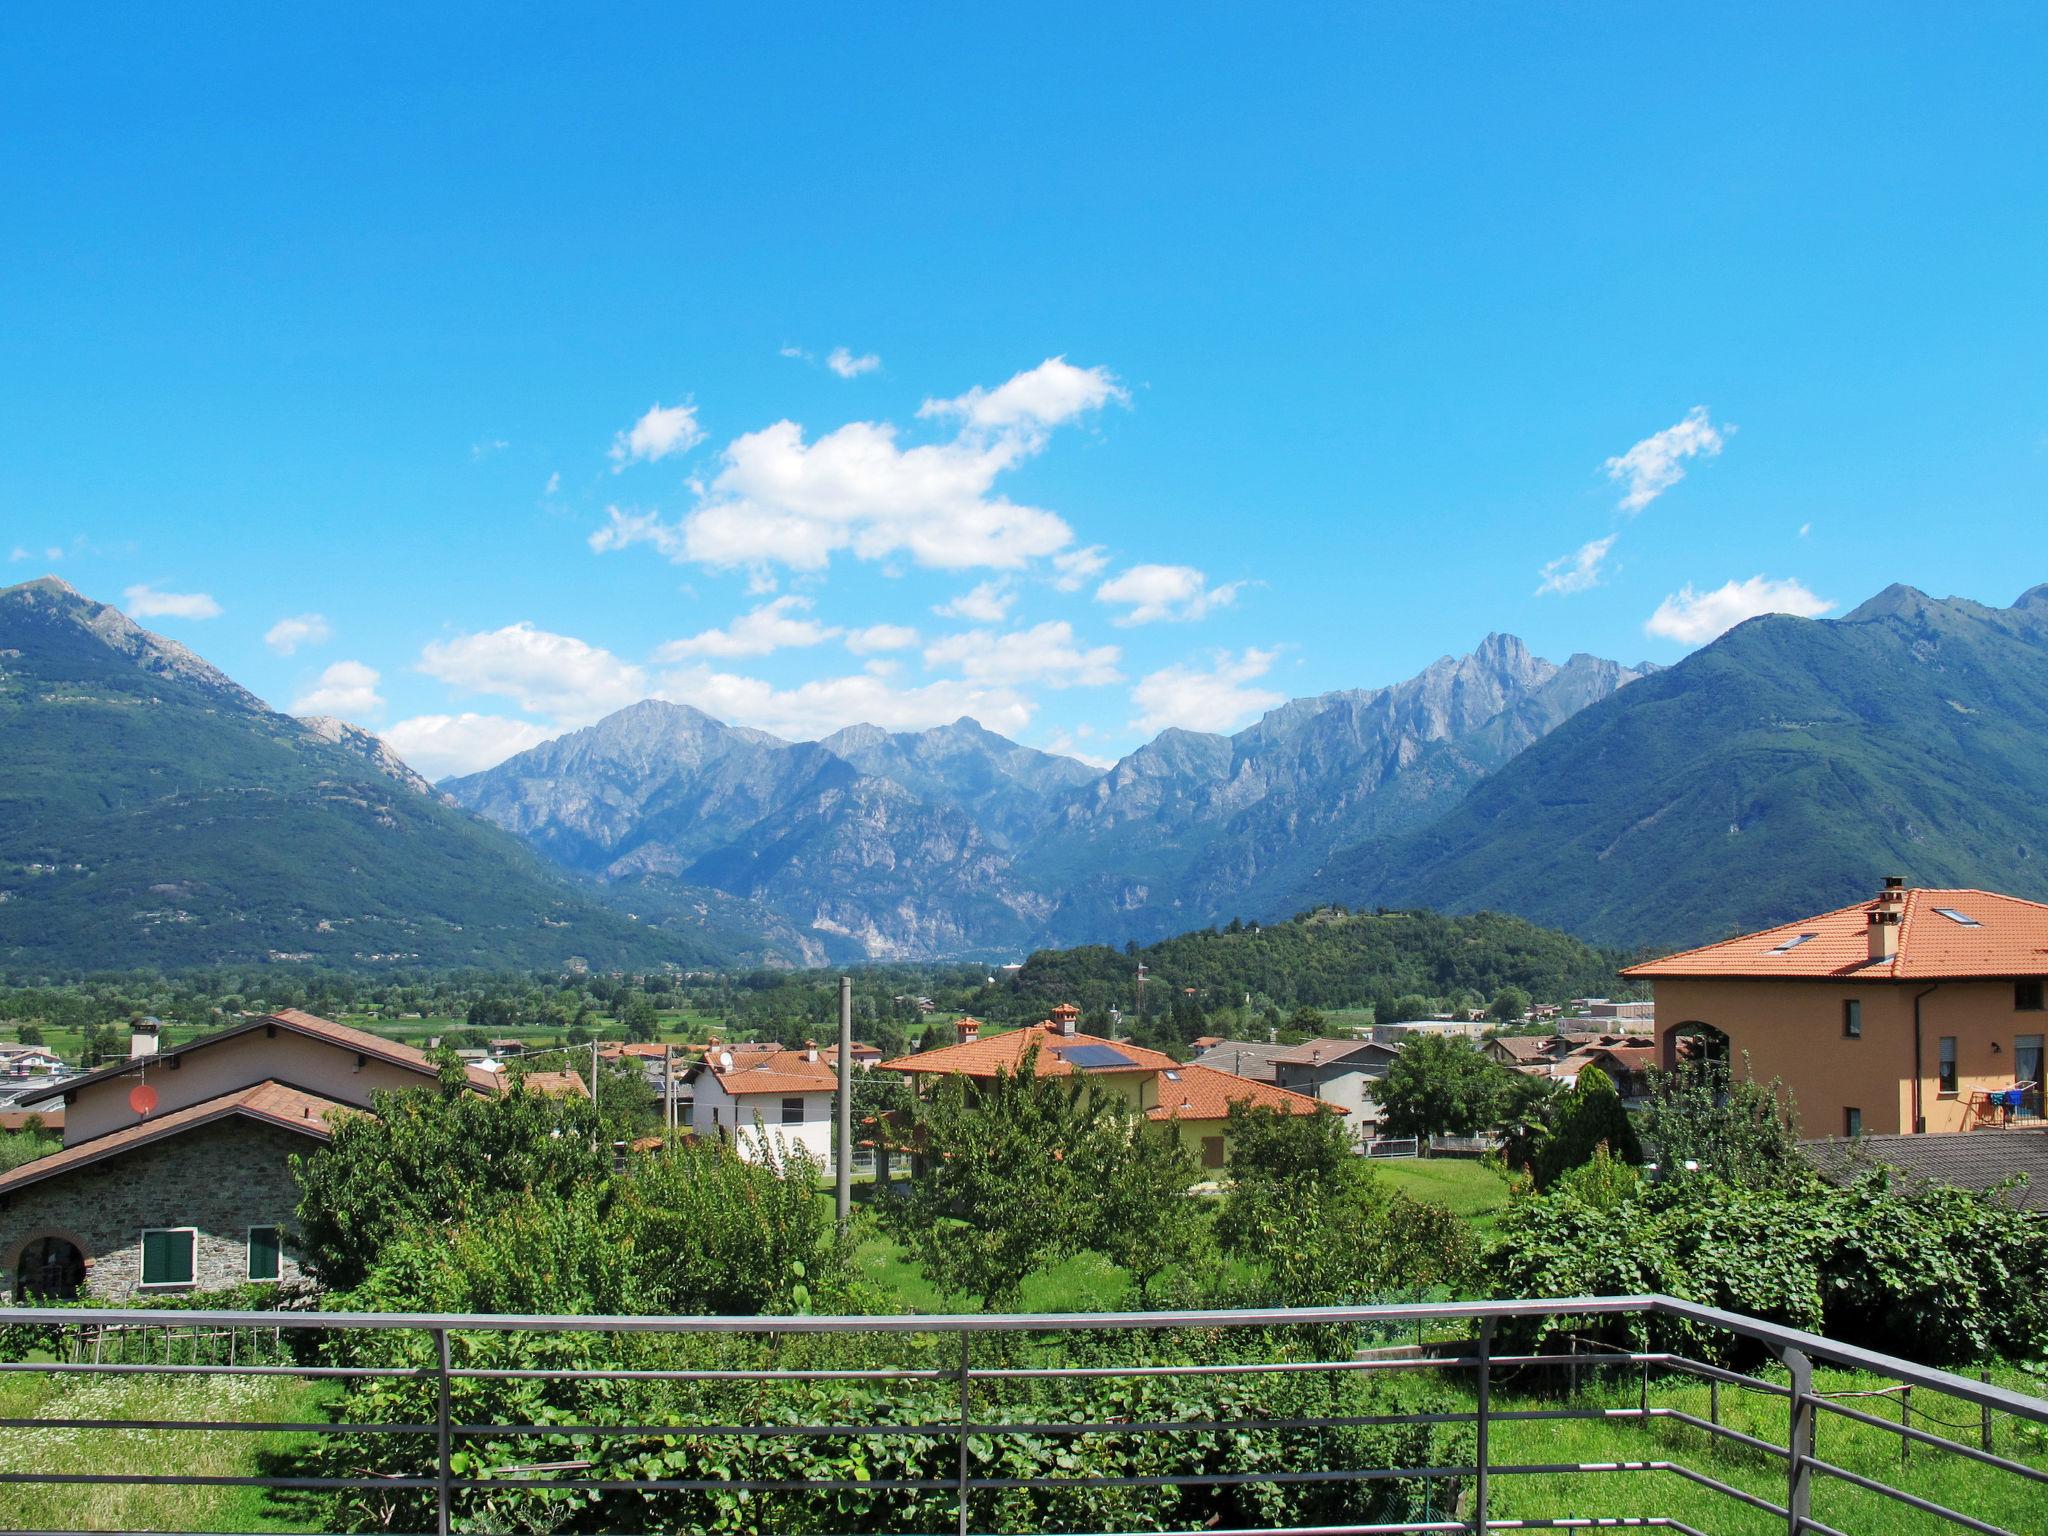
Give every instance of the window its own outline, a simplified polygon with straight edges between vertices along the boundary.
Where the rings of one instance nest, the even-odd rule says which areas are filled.
[[[1810,941],[1817,937],[1816,933],[1807,932],[1799,934],[1782,942],[1771,949],[1768,953],[1773,954],[1785,954]]]
[[[248,1279],[253,1282],[278,1281],[281,1277],[281,1249],[279,1228],[273,1226],[259,1226],[248,1229]]]
[[[1221,1136],[1208,1136],[1201,1139],[1201,1166],[1206,1169],[1219,1169],[1226,1167],[1227,1159],[1225,1138]]]
[[[1942,1037],[1939,1042],[1938,1092],[1945,1096],[1955,1096],[1958,1091],[1957,1064],[1957,1037]]]
[[[1860,1137],[1862,1130],[1862,1112],[1859,1108],[1849,1107],[1844,1109],[1844,1132],[1847,1137],[1852,1138]]]
[[[788,1097],[781,1100],[781,1123],[785,1125],[801,1124],[804,1119],[804,1100],[800,1097]]]
[[[194,1283],[196,1228],[145,1229],[142,1234],[142,1250],[141,1285],[145,1287],[187,1285]]]
[[[1862,1033],[1861,1000],[1850,999],[1843,1003],[1843,1037],[1851,1039],[1861,1039]]]
[[[1956,909],[1947,907],[1936,907],[1934,911],[1948,920],[1961,926],[1972,927],[1983,927],[1980,921]]]
[[[2044,982],[2038,979],[2015,981],[2015,1010],[2020,1011],[2042,1011],[2044,1007]]]

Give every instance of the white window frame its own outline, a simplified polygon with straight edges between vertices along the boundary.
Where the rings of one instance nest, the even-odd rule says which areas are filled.
[[[250,1225],[245,1232],[245,1274],[248,1284],[276,1284],[282,1282],[285,1257],[283,1243],[284,1227],[276,1222]],[[273,1233],[277,1260],[277,1274],[260,1278],[253,1274],[253,1233],[259,1229]]]
[[[138,1289],[157,1290],[168,1290],[197,1285],[197,1241],[200,1230],[195,1226],[141,1228],[138,1239]],[[141,1278],[146,1272],[146,1237],[152,1233],[184,1233],[190,1236],[191,1275],[183,1280],[149,1282]]]

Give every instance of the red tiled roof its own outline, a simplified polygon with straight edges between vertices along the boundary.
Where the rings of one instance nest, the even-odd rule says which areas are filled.
[[[1240,1102],[1302,1116],[1319,1112],[1348,1113],[1344,1108],[1295,1092],[1192,1064],[1177,1066],[1159,1073],[1158,1106],[1146,1112],[1148,1120],[1209,1120],[1227,1118],[1231,1105]]]
[[[35,1096],[36,1100],[74,1091],[97,1082],[155,1066],[158,1062],[239,1038],[259,1028],[279,1027],[344,1049],[411,1070],[431,1079],[438,1077],[439,1068],[433,1058],[417,1048],[294,1009],[287,1009],[249,1019],[150,1057],[125,1059],[80,1077],[70,1078]],[[475,1067],[464,1068],[471,1086],[493,1094],[504,1091],[495,1073]],[[32,1102],[30,1096],[23,1096],[18,1102]]]
[[[1872,961],[1868,953],[1868,914],[1878,903],[1873,900],[1630,967],[1620,974],[1633,977],[1852,978],[1860,980],[1895,981],[2048,975],[2048,904],[1972,889],[1906,889],[1896,952],[1890,960]],[[1954,921],[1939,910],[1946,908],[1975,920],[1974,925]],[[1779,947],[1808,934],[1813,937],[1784,950]]]
[[[0,1194],[199,1127],[229,1116],[245,1116],[321,1140],[328,1140],[338,1119],[367,1111],[272,1080],[267,1080],[79,1143],[15,1169],[0,1178]]]
[[[15,1132],[25,1129],[30,1120],[37,1121],[46,1130],[52,1133],[62,1132],[65,1125],[65,1109],[59,1104],[47,1110],[34,1110],[14,1109],[0,1110],[0,1132]]]
[[[1077,1069],[1095,1073],[1123,1073],[1174,1068],[1179,1065],[1171,1056],[1130,1044],[1079,1033],[1063,1036],[1049,1020],[1040,1024],[925,1051],[880,1064],[882,1069],[917,1074],[993,1077],[998,1071],[1015,1072],[1028,1050],[1037,1049],[1036,1074],[1041,1077],[1065,1076],[1077,1070],[1059,1054],[1065,1049],[1084,1046],[1110,1047],[1129,1060],[1130,1066]]]
[[[833,1091],[837,1084],[837,1070],[822,1059],[811,1060],[807,1052],[772,1048],[721,1047],[715,1052],[708,1052],[699,1067],[712,1073],[725,1093],[736,1097],[753,1094],[801,1094]],[[724,1066],[725,1055],[730,1054],[732,1066]]]
[[[580,1073],[572,1069],[563,1071],[530,1072],[523,1074],[523,1084],[526,1092],[559,1097],[590,1097],[589,1091]]]

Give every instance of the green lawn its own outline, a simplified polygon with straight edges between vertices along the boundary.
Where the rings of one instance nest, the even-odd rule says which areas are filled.
[[[1383,1184],[1418,1200],[1440,1204],[1467,1220],[1482,1240],[1490,1234],[1496,1215],[1508,1202],[1508,1183],[1503,1176],[1477,1160],[1448,1158],[1428,1159],[1390,1159],[1375,1161],[1371,1166]]]

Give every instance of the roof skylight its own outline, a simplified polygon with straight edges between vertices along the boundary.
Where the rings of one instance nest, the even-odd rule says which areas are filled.
[[[1933,910],[1940,915],[1960,925],[1970,927],[1984,926],[1980,921],[1956,909],[1948,907],[1938,907]]]
[[[1819,936],[1815,933],[1809,932],[1799,934],[1782,942],[1767,952],[1771,954],[1785,954]]]

